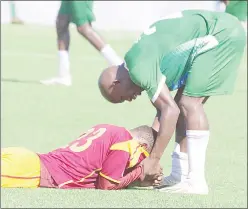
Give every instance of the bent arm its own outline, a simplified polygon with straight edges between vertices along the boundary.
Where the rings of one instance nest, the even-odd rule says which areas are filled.
[[[158,133],[157,138],[151,153],[150,156],[151,158],[160,160],[162,156],[164,151],[168,144],[175,130],[178,117],[180,112],[178,107],[174,100],[170,94],[168,87],[164,84],[164,85],[158,97],[153,104],[156,108],[158,112],[153,124],[153,127],[155,130],[158,129]]]
[[[96,187],[97,189],[108,190],[116,190],[125,188],[130,184],[135,181],[138,180],[143,172],[143,170],[142,166],[137,166],[135,169],[128,173],[123,177],[119,179],[118,178],[119,183],[114,182],[103,177],[99,175],[98,182]]]

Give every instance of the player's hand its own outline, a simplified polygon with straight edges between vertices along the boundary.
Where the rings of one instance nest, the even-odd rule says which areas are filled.
[[[163,171],[161,165],[160,167],[159,160],[148,157],[144,160],[143,160],[141,164],[143,167],[143,174],[140,179],[142,180],[140,181],[154,181],[159,179],[159,178],[163,173]]]
[[[157,179],[153,180],[146,180],[133,182],[131,186],[142,187],[148,187],[152,186],[155,187],[160,185],[162,181],[163,177],[162,173]]]
[[[162,183],[163,175],[162,173],[156,180],[155,179],[152,185],[153,186],[155,187],[160,185]]]

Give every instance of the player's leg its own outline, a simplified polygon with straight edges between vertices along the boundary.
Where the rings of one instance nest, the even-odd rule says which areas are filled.
[[[77,25],[77,29],[79,33],[87,39],[104,57],[107,61],[108,61],[109,65],[119,65],[123,63],[123,61],[110,46],[110,45],[106,44],[96,31],[93,29],[91,24],[95,19],[95,17],[93,13],[93,1],[73,1],[72,4],[72,15],[73,13],[72,21]]]
[[[67,1],[62,1],[61,4],[57,17],[56,22],[57,43],[58,48],[59,68],[58,77],[53,78],[46,80],[40,82],[44,84],[46,85],[59,84],[69,86],[71,85],[70,62],[69,57],[69,51],[70,39],[69,26],[71,18],[71,2]]]
[[[183,182],[163,190],[169,192],[181,192],[203,194],[208,194],[208,187],[205,178],[205,156],[210,134],[208,125],[208,121],[203,106],[204,101],[208,96],[223,95],[232,93],[240,62],[243,54],[245,42],[245,35],[241,25],[237,24],[232,30],[223,30],[215,35],[219,41],[217,46],[213,49],[197,57],[192,66],[191,72],[188,77],[186,85],[179,103],[180,108],[186,122],[186,127],[187,149],[189,165],[189,173],[186,180]]]
[[[185,117],[183,113],[183,110],[181,108],[179,117],[176,126],[175,141],[175,145],[174,150],[171,156],[172,158],[172,167],[171,172],[169,176],[164,177],[162,184],[164,186],[171,186],[185,180],[187,178],[188,174],[188,156],[187,152],[186,127],[186,122]],[[178,90],[176,95],[174,99],[177,104],[180,109],[181,107],[180,102],[183,95],[182,95],[184,88],[184,86],[179,89]],[[207,101],[208,97],[203,100],[202,104],[203,104]]]
[[[6,188],[20,187],[23,188],[36,188],[39,186],[40,178],[40,160],[37,154],[28,150],[24,148],[12,147],[8,148],[2,148],[1,151],[1,187]]]
[[[23,21],[22,20],[18,18],[17,14],[15,1],[9,1],[10,8],[11,12],[11,23],[14,24],[23,24]]]
[[[203,105],[205,99],[206,101],[206,97],[195,97],[183,95],[182,96],[179,102],[179,106],[183,116],[186,126],[180,130],[184,131],[186,137],[182,140],[187,143],[180,143],[188,155],[188,174],[187,178],[192,180],[190,182],[192,187],[190,192],[202,194],[208,194],[208,189],[207,184],[205,178],[205,159],[207,147],[209,139],[209,128],[208,121]]]

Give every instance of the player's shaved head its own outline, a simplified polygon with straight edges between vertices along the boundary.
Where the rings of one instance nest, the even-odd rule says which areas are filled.
[[[143,126],[140,126],[130,130],[131,135],[133,136],[135,140],[136,140],[141,144],[145,144],[147,145],[146,150],[150,153],[152,149],[155,142],[157,136],[157,132],[153,129],[150,127],[146,125],[141,125]]]
[[[141,88],[136,85],[131,81],[128,70],[125,67],[123,63],[122,65],[118,66],[113,66],[109,67],[102,72],[99,78],[98,83],[99,88],[101,93],[104,98],[110,102],[115,103],[120,103],[126,101],[124,100],[131,101],[141,94]]]
[[[98,85],[101,93],[104,98],[110,102],[115,103],[114,99],[112,98],[111,93],[113,89],[113,84],[116,79],[117,75],[118,66],[112,66],[110,67],[105,69],[101,74],[98,81]]]

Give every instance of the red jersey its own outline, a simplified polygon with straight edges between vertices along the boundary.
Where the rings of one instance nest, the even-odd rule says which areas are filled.
[[[131,135],[125,128],[112,125],[103,124],[101,125],[96,125],[78,138],[65,147],[57,149],[46,154],[38,154],[41,160],[53,179],[57,187],[62,188],[96,188],[98,177],[104,178],[112,182],[119,183],[122,178],[125,171],[126,170],[136,165],[148,155],[148,154],[138,142],[132,139]]]

